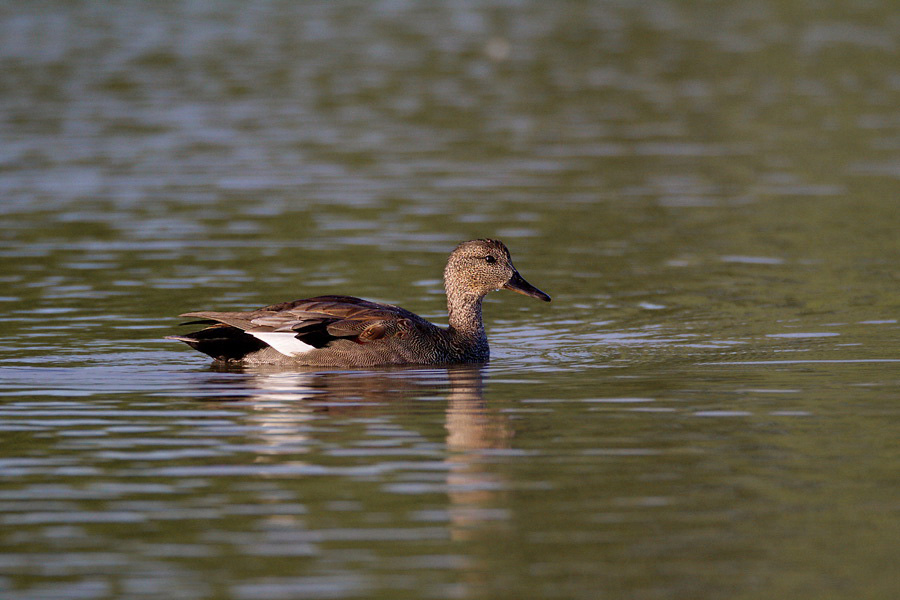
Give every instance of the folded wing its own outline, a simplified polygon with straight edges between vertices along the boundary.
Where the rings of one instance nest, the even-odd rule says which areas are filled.
[[[218,312],[204,311],[185,313],[180,316],[200,319],[193,322],[212,326],[193,334],[175,337],[208,354],[201,340],[216,340],[216,351],[221,354],[222,338],[230,338],[237,342],[249,336],[285,355],[293,357],[328,346],[338,340],[348,340],[362,344],[373,342],[391,335],[401,335],[408,330],[415,315],[399,307],[375,303],[349,296],[321,296],[273,305],[252,312]],[[242,345],[252,349],[256,344],[244,339]],[[238,331],[222,331],[223,326]]]

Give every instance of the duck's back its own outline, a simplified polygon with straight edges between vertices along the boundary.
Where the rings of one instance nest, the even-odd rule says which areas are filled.
[[[250,312],[191,312],[181,316],[199,318],[196,322],[211,325],[188,336],[173,336],[220,361],[237,361],[250,364],[267,363],[341,367],[363,367],[392,364],[435,364],[481,360],[487,359],[483,351],[470,356],[454,344],[450,332],[398,306],[372,302],[349,296],[320,296],[272,305]]]

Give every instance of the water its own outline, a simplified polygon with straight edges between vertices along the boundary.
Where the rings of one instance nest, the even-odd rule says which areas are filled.
[[[8,3],[0,7],[0,392],[0,590],[4,599],[587,598],[894,598],[897,545],[898,294],[898,18],[890,2],[651,2],[585,3],[129,3]],[[550,306],[506,292],[490,296],[485,309],[494,359],[488,366],[343,372],[221,369],[163,336],[179,331],[177,313],[200,309],[243,309],[322,293],[345,293],[401,304],[439,322],[445,317],[439,276],[448,251],[460,240],[486,236],[504,239],[524,277],[554,297]]]

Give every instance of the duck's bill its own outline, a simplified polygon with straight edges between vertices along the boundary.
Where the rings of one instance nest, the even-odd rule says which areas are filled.
[[[503,288],[517,292],[524,295],[548,302],[551,302],[551,297],[547,294],[533,286],[525,280],[516,271],[511,279],[503,286]]]

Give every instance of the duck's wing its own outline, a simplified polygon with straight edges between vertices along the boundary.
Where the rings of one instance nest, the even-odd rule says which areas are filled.
[[[312,298],[272,305],[252,312],[215,312],[205,311],[185,313],[180,316],[199,318],[201,323],[214,325],[224,324],[238,329],[288,356],[294,356],[327,346],[336,340],[345,339],[364,344],[392,335],[401,335],[410,328],[413,320],[420,319],[412,313],[396,306],[372,302],[349,296],[320,296]]]

